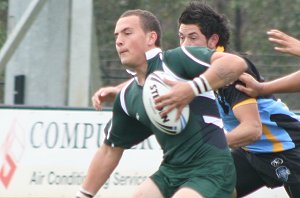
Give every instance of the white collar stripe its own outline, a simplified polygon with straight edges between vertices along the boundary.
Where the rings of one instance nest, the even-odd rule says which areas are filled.
[[[134,79],[131,79],[122,89],[120,95],[120,100],[122,108],[127,115],[129,115],[128,112],[126,105],[125,98],[125,94],[127,87],[131,84]]]
[[[112,119],[109,127],[108,132],[106,139],[109,139],[110,137],[112,126],[113,122],[112,124]]]
[[[188,51],[185,47],[181,47],[181,48],[183,51],[189,58],[198,63],[205,66],[210,67],[210,64],[209,64],[205,62],[200,60],[194,56],[189,52]]]
[[[146,59],[148,60],[156,56],[157,54],[162,52],[163,51],[159,48],[156,48],[152,49],[146,52]]]

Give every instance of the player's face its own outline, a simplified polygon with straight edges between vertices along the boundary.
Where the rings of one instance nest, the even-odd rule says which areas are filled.
[[[147,51],[147,34],[143,30],[141,26],[139,16],[129,16],[127,17],[122,17],[117,21],[114,34],[115,34],[115,40],[116,48],[122,64],[123,64],[129,67],[134,68],[137,66],[144,65],[146,62],[145,52]]]
[[[179,31],[180,46],[202,46],[207,47],[207,41],[206,37],[202,34],[198,26],[197,25],[189,24],[180,24]]]
[[[207,47],[213,49],[217,48],[216,47],[215,42],[211,42],[212,40],[212,38],[208,39],[202,33],[197,25],[193,24],[180,24],[179,31],[180,46],[200,46]]]

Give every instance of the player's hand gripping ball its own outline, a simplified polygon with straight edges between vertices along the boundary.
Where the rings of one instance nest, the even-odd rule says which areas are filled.
[[[181,113],[180,117],[176,122],[176,117],[177,109],[175,109],[168,114],[164,117],[160,117],[160,113],[163,109],[159,110],[155,108],[155,101],[154,103],[155,98],[168,92],[171,88],[170,86],[164,83],[163,79],[166,78],[171,80],[175,80],[174,78],[162,71],[155,71],[148,76],[145,82],[143,90],[143,101],[146,112],[150,120],[156,128],[160,129],[163,132],[171,135],[175,135],[180,133],[186,126],[188,121],[190,112],[189,105],[185,106]]]

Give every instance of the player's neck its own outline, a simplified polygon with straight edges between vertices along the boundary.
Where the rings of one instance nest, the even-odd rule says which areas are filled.
[[[143,86],[146,78],[147,70],[147,68],[148,66],[146,61],[145,64],[140,66],[138,69],[137,67],[136,74],[138,84],[142,86],[142,84]]]

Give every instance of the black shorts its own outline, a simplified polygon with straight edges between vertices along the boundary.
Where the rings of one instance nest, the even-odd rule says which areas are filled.
[[[237,174],[237,182],[236,189],[239,195],[245,195],[258,189],[264,186],[271,188],[282,186],[300,186],[300,148],[295,148],[287,151],[274,153],[253,153],[246,151],[242,149],[237,149],[231,152],[233,156]]]

